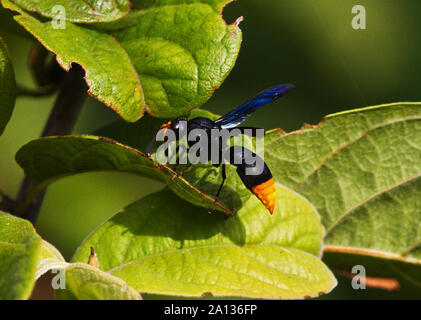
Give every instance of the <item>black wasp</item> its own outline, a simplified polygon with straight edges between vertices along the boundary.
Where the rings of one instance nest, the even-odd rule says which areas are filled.
[[[246,148],[239,146],[228,147],[227,143],[218,143],[219,161],[213,164],[216,167],[222,166],[222,182],[216,194],[215,203],[216,203],[223,187],[226,177],[226,162],[234,165],[238,174],[245,186],[261,200],[271,214],[273,214],[276,202],[276,190],[273,177],[266,163],[257,155]],[[161,129],[172,129],[178,139],[182,138],[179,133],[183,132],[188,135],[188,133],[195,129],[201,129],[207,134],[209,145],[213,144],[211,130],[215,129],[219,130],[228,129],[226,130],[238,129],[242,133],[246,133],[251,131],[246,129],[258,129],[249,127],[236,127],[249,117],[251,113],[255,111],[262,106],[276,100],[294,88],[292,84],[282,84],[263,91],[248,101],[214,121],[204,117],[199,117],[188,120],[182,117],[176,118],[161,126]],[[146,151],[148,154],[153,144],[156,140],[156,135],[149,145]],[[191,147],[198,141],[188,141],[188,146]],[[207,161],[211,161],[211,153],[209,153]],[[256,159],[251,163],[246,159]],[[191,164],[179,174],[180,176]],[[262,167],[258,168],[259,163]]]

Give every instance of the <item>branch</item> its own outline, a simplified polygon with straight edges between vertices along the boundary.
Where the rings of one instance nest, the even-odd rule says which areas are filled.
[[[1,210],[5,212],[10,212],[11,210],[14,206],[14,201],[8,197],[8,196],[1,192],[0,193],[0,210]]]
[[[400,287],[398,280],[393,278],[388,278],[370,277],[366,276],[364,277],[341,270],[333,270],[334,273],[350,279],[354,279],[360,282],[361,283],[363,283],[368,287],[387,290],[389,291],[398,290]]]
[[[78,65],[73,65],[69,72],[67,72],[60,85],[60,90],[45,127],[42,133],[42,137],[56,135],[65,135],[71,132],[86,98],[87,86],[83,78],[84,72],[82,68]],[[25,207],[21,215],[24,218],[30,221],[35,225],[46,190],[41,191],[35,199]],[[22,202],[30,191],[34,188],[34,183],[25,177],[22,183],[18,196],[18,203]]]

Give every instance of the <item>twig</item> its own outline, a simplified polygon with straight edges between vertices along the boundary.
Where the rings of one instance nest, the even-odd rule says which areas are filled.
[[[400,287],[398,280],[393,278],[389,278],[371,277],[366,276],[364,277],[341,270],[333,270],[334,273],[350,279],[354,279],[360,282],[361,283],[363,283],[368,287],[387,290],[389,291],[398,290]]]
[[[86,97],[87,87],[83,79],[84,71],[79,65],[73,65],[69,72],[68,71],[60,85],[60,90],[51,113],[42,133],[42,137],[56,135],[65,135],[70,133],[76,121]],[[22,217],[30,221],[35,225],[46,190],[44,189],[25,209],[22,215]],[[18,196],[17,202],[25,198],[28,193],[34,186],[33,182],[26,177],[25,177],[22,183]]]
[[[6,212],[10,212],[14,206],[14,201],[6,195],[4,193],[0,192],[0,210]]]

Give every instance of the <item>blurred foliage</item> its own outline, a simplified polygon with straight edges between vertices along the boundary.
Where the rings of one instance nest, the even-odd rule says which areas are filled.
[[[367,30],[353,30],[351,26],[353,1],[316,0],[266,0],[262,1],[238,0],[225,8],[224,17],[229,24],[242,14],[246,19],[240,26],[243,31],[243,43],[237,63],[227,80],[204,107],[216,114],[226,112],[263,89],[282,82],[294,83],[297,87],[293,93],[262,109],[250,118],[247,124],[268,129],[280,127],[288,131],[298,129],[305,122],[315,124],[326,114],[347,109],[396,101],[421,101],[421,91],[417,88],[421,82],[421,64],[417,63],[421,49],[421,40],[417,35],[421,22],[418,15],[421,9],[421,2],[417,0],[359,0],[358,4],[365,5],[367,12]],[[64,179],[52,185],[49,189],[38,221],[38,230],[41,236],[58,247],[68,260],[78,245],[94,228],[127,204],[162,188],[163,184],[148,179],[114,173],[90,173]],[[18,98],[12,118],[0,140],[0,188],[10,196],[16,196],[23,173],[14,160],[14,153],[25,143],[39,136],[48,116],[54,97],[36,99]],[[34,40],[12,21],[10,12],[0,9],[0,36],[4,37],[10,51],[18,83],[27,86],[34,86],[27,67],[27,56]],[[85,106],[73,133],[89,133],[118,118],[112,111],[105,108],[91,98]],[[350,279],[345,279],[327,298],[393,298],[396,293],[372,289],[364,291],[363,296],[349,286]]]

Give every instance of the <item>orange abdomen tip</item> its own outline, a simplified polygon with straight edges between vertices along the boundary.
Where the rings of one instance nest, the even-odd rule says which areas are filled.
[[[253,187],[252,188],[252,192],[258,197],[268,210],[269,210],[270,214],[273,214],[276,202],[276,189],[273,177],[265,182]]]

